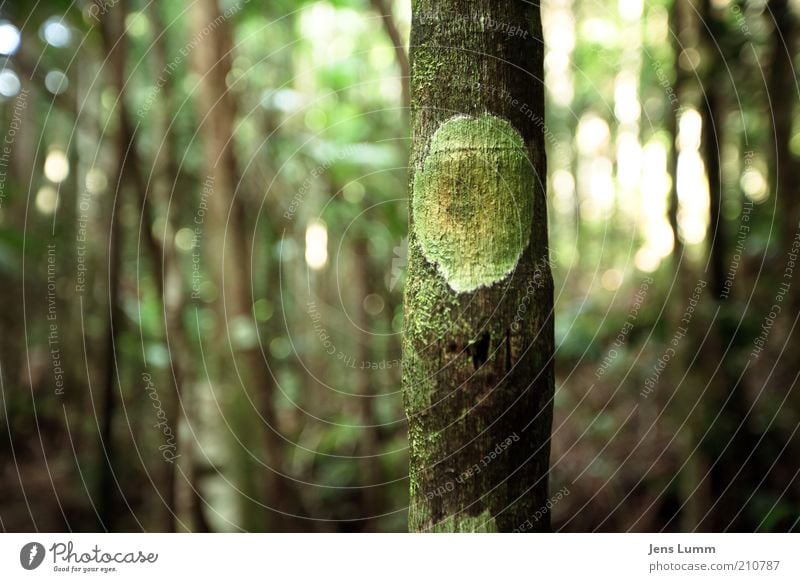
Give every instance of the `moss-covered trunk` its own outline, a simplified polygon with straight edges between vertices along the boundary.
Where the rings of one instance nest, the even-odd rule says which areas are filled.
[[[409,264],[405,298],[404,395],[409,424],[411,457],[409,526],[411,531],[538,531],[550,529],[547,509],[549,442],[552,420],[553,372],[553,286],[548,259],[545,185],[543,51],[539,5],[513,0],[418,0],[413,3],[412,41],[412,154]]]

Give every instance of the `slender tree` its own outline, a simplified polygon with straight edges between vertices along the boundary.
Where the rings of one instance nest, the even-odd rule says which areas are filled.
[[[548,258],[545,186],[543,48],[539,5],[511,0],[417,0],[412,8],[412,104],[411,205],[408,276],[405,290],[404,395],[410,435],[410,499],[409,526],[412,531],[501,531],[550,529],[546,507],[553,389],[553,287]]]
[[[115,132],[116,164],[114,179],[114,201],[108,228],[108,318],[105,337],[104,372],[100,410],[98,492],[97,512],[100,528],[109,531],[113,530],[117,519],[116,500],[117,492],[123,493],[114,471],[114,463],[116,459],[114,435],[114,423],[117,407],[117,394],[121,389],[116,351],[124,318],[120,303],[120,294],[122,285],[120,266],[122,255],[123,224],[121,219],[126,176],[131,170],[128,157],[129,145],[122,127]],[[125,72],[123,65],[128,57],[124,31],[124,16],[127,12],[127,3],[123,1],[117,10],[107,15],[101,22],[102,43],[108,55],[108,67],[117,99],[116,107],[120,115],[120,126],[124,124],[124,100]]]
[[[671,33],[671,45],[673,57],[674,80],[673,93],[674,97],[669,103],[670,110],[666,117],[665,125],[671,139],[669,154],[669,171],[672,178],[669,197],[668,218],[673,235],[674,245],[672,253],[673,261],[676,268],[680,264],[683,253],[683,247],[678,228],[678,218],[679,203],[677,183],[678,151],[678,127],[682,106],[686,75],[680,65],[680,56],[683,49],[683,45],[681,36],[684,24],[683,5],[681,0],[673,0],[669,16]]]
[[[374,399],[376,392],[372,386],[372,378],[368,367],[359,370],[355,380],[360,418],[363,425],[359,441],[360,471],[365,482],[361,489],[362,497],[362,510],[365,516],[374,517],[380,514],[379,484],[381,480],[378,435]],[[370,362],[372,358],[372,345],[374,339],[369,332],[371,326],[370,319],[361,301],[372,292],[369,264],[368,240],[363,236],[359,235],[354,242],[352,283],[358,303],[355,309],[355,325],[353,329],[356,336],[356,356],[362,362]],[[367,520],[363,525],[367,528],[372,527],[372,520]]]
[[[749,454],[759,447],[757,429],[753,422],[752,400],[748,395],[746,374],[740,378],[726,357],[736,331],[726,319],[724,285],[728,267],[730,239],[727,233],[723,213],[725,183],[724,168],[721,161],[723,143],[727,138],[724,123],[726,109],[730,107],[726,99],[732,79],[723,64],[732,60],[728,54],[737,34],[725,26],[722,16],[711,0],[702,0],[699,11],[701,40],[705,53],[705,61],[701,94],[702,134],[702,154],[708,178],[709,196],[709,227],[706,268],[712,298],[720,309],[709,323],[710,332],[699,348],[700,360],[706,366],[698,366],[708,378],[711,398],[699,402],[696,408],[704,434],[704,438],[698,442],[700,456],[712,461],[704,480],[701,471],[696,471],[707,491],[708,509],[692,529],[724,531],[753,531],[756,525],[747,521],[752,491],[756,491],[763,476],[757,457]]]
[[[797,72],[793,64],[793,58],[797,45],[796,36],[798,29],[797,20],[787,0],[775,0],[768,5],[773,24],[771,58],[767,90],[770,124],[770,167],[769,172],[777,200],[776,204],[779,210],[778,224],[780,248],[787,249],[791,247],[800,222],[800,205],[792,191],[798,165],[796,158],[792,154],[790,143],[792,138],[793,116],[798,90]],[[794,306],[800,305],[800,301],[794,293]],[[781,262],[785,259],[784,253],[780,252],[777,256]]]
[[[266,460],[262,480],[250,464],[250,452],[244,452],[240,478],[244,480],[243,512],[246,529],[286,530],[289,526],[287,512],[283,509],[294,504],[294,493],[282,476],[284,442],[277,428],[277,417],[274,405],[274,378],[260,346],[236,341],[232,336],[237,325],[256,334],[253,312],[251,246],[247,236],[248,224],[240,180],[241,174],[234,146],[234,136],[237,105],[234,93],[228,90],[227,81],[232,70],[233,54],[233,37],[228,14],[223,13],[217,0],[201,0],[194,5],[194,38],[198,40],[193,55],[194,69],[201,77],[197,98],[200,133],[203,142],[206,174],[214,187],[208,201],[206,248],[210,257],[210,270],[217,287],[223,290],[222,299],[217,303],[219,321],[224,327],[224,343],[230,348],[226,353],[236,362],[246,396],[252,392],[260,421],[266,426],[252,428],[263,431]],[[225,365],[229,367],[233,360],[226,359]],[[264,482],[262,493],[256,489]],[[241,424],[253,424],[249,418]]]
[[[706,63],[705,82],[701,87],[702,145],[702,153],[708,179],[709,199],[709,231],[706,268],[710,281],[711,290],[715,298],[722,298],[724,290],[726,244],[725,225],[722,217],[723,189],[721,158],[721,146],[723,142],[723,99],[722,88],[729,80],[722,74],[725,70],[720,64],[723,38],[724,28],[713,8],[711,0],[704,0],[701,4],[701,17],[702,37],[705,45]]]
[[[404,109],[407,110],[410,106],[410,91],[409,82],[410,68],[408,56],[405,49],[402,41],[402,37],[395,21],[392,11],[392,3],[388,0],[371,0],[372,7],[380,14],[384,29],[388,38],[392,44],[395,52],[396,60],[400,69],[401,95],[401,101]]]
[[[156,78],[163,75],[160,97],[163,106],[152,112],[158,118],[154,129],[163,140],[155,153],[151,172],[145,183],[141,168],[138,173],[137,184],[141,184],[140,208],[147,225],[143,228],[145,243],[151,256],[156,284],[163,315],[164,336],[169,349],[171,374],[175,386],[165,396],[168,418],[175,418],[176,426],[184,416],[190,425],[193,399],[191,393],[190,339],[183,317],[186,301],[174,237],[174,223],[171,210],[186,205],[185,194],[175,187],[179,174],[177,133],[174,127],[174,76],[163,73],[168,70],[167,34],[162,34],[153,40],[153,59],[156,70]],[[178,531],[178,522],[191,531],[209,531],[203,511],[191,438],[177,442],[176,453],[185,460],[179,471],[178,462],[164,463],[164,480],[166,497],[162,514],[163,526],[167,531]],[[154,209],[163,208],[163,219],[166,224],[164,235],[160,240],[154,236],[152,228]],[[157,30],[165,30],[161,5],[150,3],[148,13]]]

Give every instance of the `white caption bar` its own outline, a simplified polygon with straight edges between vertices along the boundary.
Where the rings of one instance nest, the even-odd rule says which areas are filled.
[[[557,579],[561,580],[608,579],[617,581],[667,580],[746,580],[800,581],[800,537],[790,534],[566,534],[545,535],[479,534],[468,535],[344,534],[5,534],[0,535],[0,580],[112,580],[117,581],[166,580],[170,576],[190,576],[202,580],[315,580],[351,582],[452,580],[463,581]]]

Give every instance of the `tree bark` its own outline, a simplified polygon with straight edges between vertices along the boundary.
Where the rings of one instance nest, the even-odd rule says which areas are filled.
[[[553,390],[553,285],[548,256],[545,182],[543,50],[539,5],[508,0],[420,0],[414,3],[412,26],[412,172],[408,278],[405,291],[405,333],[403,351],[404,399],[410,432],[410,531],[548,531],[550,518],[546,509]]]

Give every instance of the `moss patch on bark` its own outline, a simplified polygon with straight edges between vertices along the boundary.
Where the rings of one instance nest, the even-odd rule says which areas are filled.
[[[479,117],[457,116],[445,121],[432,136],[421,165],[414,174],[412,206],[417,237],[424,256],[433,263],[451,288],[458,292],[469,292],[483,286],[488,287],[503,279],[512,272],[530,239],[533,208],[535,175],[521,135],[505,120],[489,115]]]

